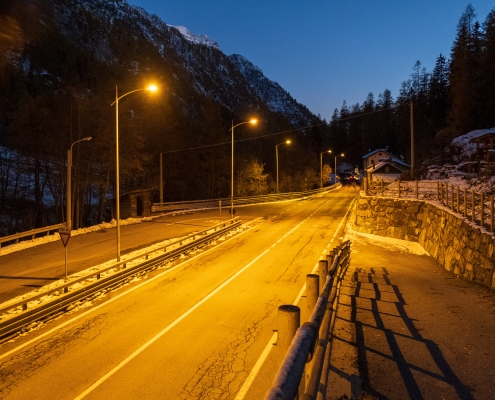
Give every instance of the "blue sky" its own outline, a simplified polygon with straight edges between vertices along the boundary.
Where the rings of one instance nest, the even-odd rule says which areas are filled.
[[[246,0],[127,0],[130,4],[139,6],[152,14],[157,14],[166,24],[186,26],[192,34],[204,34],[218,43],[225,54],[241,54],[260,68],[269,79],[277,82],[298,101],[306,106],[313,112],[329,120],[335,108],[340,109],[344,100],[350,105],[364,102],[368,93],[372,92],[376,98],[386,89],[390,89],[395,99],[398,94],[401,83],[409,78],[417,60],[431,72],[440,53],[448,58],[455,37],[457,24],[469,1],[465,0]],[[481,24],[495,5],[495,1],[475,0],[472,3]]]

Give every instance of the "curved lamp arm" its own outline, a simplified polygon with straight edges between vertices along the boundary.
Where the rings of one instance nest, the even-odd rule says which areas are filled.
[[[144,88],[136,89],[126,93],[116,98],[117,99],[113,102],[112,102],[110,106],[112,106],[121,99],[126,96],[135,92],[140,91],[145,91],[143,90],[152,91],[157,91],[158,89],[155,85],[151,85],[150,87]]]

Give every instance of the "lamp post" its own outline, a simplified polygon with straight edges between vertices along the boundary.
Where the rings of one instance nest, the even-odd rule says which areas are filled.
[[[155,85],[151,85],[146,88],[142,88],[133,90],[124,94],[119,97],[118,92],[118,86],[116,86],[116,96],[115,100],[111,105],[112,107],[115,103],[116,109],[116,190],[116,210],[117,232],[117,262],[121,261],[120,260],[120,201],[119,166],[119,131],[118,112],[118,108],[119,100],[128,95],[135,92],[145,90],[153,92],[157,91],[158,89]]]
[[[320,153],[320,188],[324,187],[321,185],[323,185],[322,180],[322,154],[327,153],[332,153],[331,149],[326,151]]]
[[[70,231],[72,228],[72,214],[71,193],[72,189],[71,188],[71,183],[72,177],[71,179],[72,161],[72,152],[73,146],[77,143],[84,141],[88,141],[92,139],[92,137],[87,137],[73,142],[68,151],[67,156],[67,188],[66,211],[66,226]]]
[[[335,175],[335,185],[337,182],[337,157],[340,155],[335,155],[335,173],[334,171]],[[344,157],[344,153],[343,153],[339,156]]]
[[[278,144],[275,146],[276,150],[276,173],[277,195],[279,192],[279,176],[278,159],[278,146],[282,145],[283,144],[290,144],[291,142],[290,140],[286,140],[285,142]]]
[[[238,124],[234,126],[233,119],[232,122],[231,132],[232,140],[232,152],[231,173],[231,197],[230,201],[231,205],[230,210],[231,218],[235,217],[234,216],[233,214],[234,210],[233,208],[234,186],[234,129],[238,126],[249,123],[252,124],[256,124],[258,120],[254,119],[251,119],[251,120],[239,123]]]

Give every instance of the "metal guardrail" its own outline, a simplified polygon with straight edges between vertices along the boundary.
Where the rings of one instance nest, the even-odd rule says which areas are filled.
[[[156,268],[163,263],[179,257],[182,254],[204,245],[240,225],[241,221],[238,217],[167,244],[163,248],[150,251],[87,275],[58,286],[46,291],[0,307],[0,315],[22,306],[23,311],[0,320],[0,343],[6,337],[14,334],[25,326],[33,322],[47,317],[59,311],[63,310],[69,305],[79,300],[87,297],[106,288],[121,284],[121,282],[138,273]],[[29,304],[41,298],[55,293],[57,291],[59,296],[31,309],[28,309]],[[144,261],[126,269],[126,264],[139,259],[144,259]],[[74,288],[72,287],[88,280],[95,280],[84,287]],[[117,272],[102,278],[103,273],[117,268]],[[160,251],[164,253],[149,260],[149,255]]]
[[[458,186],[450,185],[442,182],[438,182],[438,200],[445,206],[453,211],[458,213],[469,219],[476,224],[486,228],[495,233],[495,218],[494,195],[488,195],[484,193],[480,193],[473,190],[462,189]]]
[[[151,212],[171,211],[183,211],[210,208],[230,208],[230,198],[220,198],[218,199],[198,200],[179,202],[153,203],[151,207]],[[303,198],[328,191],[336,188],[339,185],[334,185],[323,188],[307,191],[264,195],[236,198],[235,197],[233,202],[234,206],[264,203],[269,202],[289,200]]]
[[[265,396],[265,400],[292,400],[296,398],[299,390],[304,393],[299,399],[304,400],[316,400],[319,390],[325,392],[331,352],[332,340],[332,335],[340,292],[340,285],[350,261],[350,242],[346,241],[328,255],[326,260],[319,260],[319,275],[307,275],[306,302],[316,301],[309,321],[304,323],[295,333],[273,381],[272,386]],[[281,327],[279,310],[278,347],[284,332],[280,331]],[[307,376],[306,382],[302,379],[303,375]],[[318,283],[314,284],[314,277]],[[331,268],[327,269],[330,262]],[[319,284],[324,280],[324,285]]]
[[[61,223],[59,224],[53,225],[41,228],[34,229],[29,231],[23,232],[8,236],[0,237],[0,248],[3,243],[16,241],[14,242],[18,243],[20,239],[25,238],[30,236],[33,240],[37,234],[44,233],[50,234],[49,232],[57,230],[65,226],[65,223]]]

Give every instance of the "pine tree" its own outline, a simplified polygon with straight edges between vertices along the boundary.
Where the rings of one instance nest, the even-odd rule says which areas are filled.
[[[479,88],[480,90],[479,66],[481,53],[480,44],[480,31],[479,24],[475,21],[476,15],[473,7],[470,3],[466,8],[459,21],[457,29],[456,39],[452,48],[449,80],[451,92],[451,106],[449,112],[449,122],[452,127],[452,132],[455,137],[466,133],[474,129],[482,128],[478,110],[483,106],[480,103]]]
[[[495,99],[494,95],[495,91],[495,7],[488,15],[483,24],[482,49],[482,91],[483,113],[482,117],[485,127],[495,127]]]

